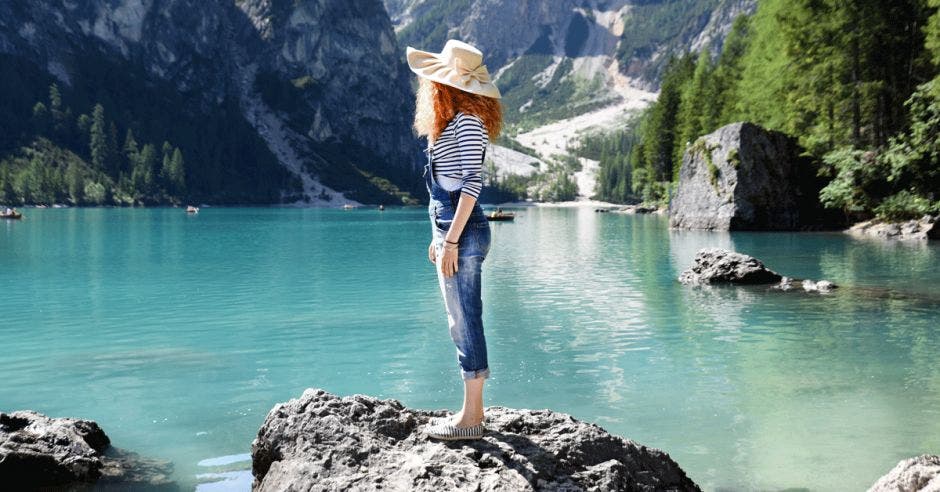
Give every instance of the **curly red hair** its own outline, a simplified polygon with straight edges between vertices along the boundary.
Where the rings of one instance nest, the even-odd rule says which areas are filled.
[[[488,136],[491,141],[496,139],[502,130],[502,105],[499,99],[468,92],[422,77],[418,77],[419,85],[416,97],[415,119],[413,127],[419,136],[426,135],[430,142],[434,142],[458,111],[478,116],[482,120]]]

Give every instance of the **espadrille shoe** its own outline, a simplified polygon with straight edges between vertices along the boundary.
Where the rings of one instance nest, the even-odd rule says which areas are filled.
[[[441,422],[430,424],[426,428],[425,433],[430,437],[445,440],[479,439],[483,437],[484,427],[483,423],[469,427],[459,427],[448,423]]]
[[[447,422],[453,418],[453,414],[441,417],[430,417],[428,423],[431,425],[443,423]],[[483,421],[480,423],[485,424],[486,422],[486,417],[484,417]]]

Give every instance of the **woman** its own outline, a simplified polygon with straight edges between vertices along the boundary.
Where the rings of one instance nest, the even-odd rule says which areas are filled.
[[[503,122],[499,91],[490,80],[479,50],[462,41],[448,40],[441,53],[424,52],[407,46],[406,53],[409,68],[419,76],[414,128],[419,136],[427,136],[428,144],[424,176],[429,195],[429,213],[433,238],[428,248],[428,260],[435,264],[440,287],[444,300],[451,337],[457,348],[457,361],[464,384],[464,401],[462,410],[449,417],[432,421],[425,430],[429,436],[448,440],[481,438],[483,433],[483,383],[490,376],[482,320],[481,281],[482,263],[490,248],[491,233],[488,221],[477,201],[482,187],[482,164],[487,143],[498,136]]]

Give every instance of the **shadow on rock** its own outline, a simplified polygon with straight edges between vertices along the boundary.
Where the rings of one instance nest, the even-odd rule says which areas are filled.
[[[252,445],[254,490],[283,490],[290,485],[330,490],[480,490],[484,491],[569,490],[700,490],[666,453],[609,433],[597,425],[577,420],[567,414],[544,410],[515,409],[499,406],[487,406],[484,438],[476,440],[442,441],[428,437],[423,432],[431,417],[448,415],[445,410],[431,411],[408,409],[395,399],[381,400],[361,394],[341,397],[313,388],[305,391],[301,397],[275,406],[269,413]]]

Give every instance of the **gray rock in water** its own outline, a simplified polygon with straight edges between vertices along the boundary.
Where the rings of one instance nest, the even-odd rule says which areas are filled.
[[[763,263],[753,257],[719,248],[707,248],[698,251],[690,268],[680,274],[679,281],[685,284],[702,284],[723,283],[746,284],[770,284],[780,282],[784,277],[765,267]]]
[[[670,227],[684,229],[735,230],[789,230],[828,227],[837,225],[833,212],[823,211],[818,199],[818,192],[822,185],[812,162],[800,156],[801,150],[795,141],[783,133],[767,130],[750,123],[733,123],[698,139],[688,147],[684,155],[677,190],[669,205]]]
[[[925,215],[922,219],[898,222],[888,222],[875,219],[855,224],[847,230],[850,234],[870,236],[888,239],[913,240],[940,239],[940,221],[937,216]]]
[[[430,417],[447,415],[445,411],[410,410],[394,399],[382,400],[359,394],[340,398],[321,389],[307,389],[300,398],[276,405],[269,413],[252,445],[254,491],[298,490],[398,490],[421,491],[460,490],[491,491],[573,490],[700,490],[666,453],[611,434],[599,427],[550,410],[530,410],[491,406],[486,408],[486,430],[482,440],[442,441],[427,437],[422,431]]]
[[[891,471],[879,479],[869,488],[867,492],[940,492],[940,455],[922,455],[916,457],[900,461]]]
[[[826,280],[821,280],[817,282],[813,281],[809,279],[803,279],[802,284],[803,290],[807,292],[828,292],[837,287],[835,284],[830,281]]]
[[[162,461],[142,459],[138,455],[110,447],[110,440],[97,423],[93,421],[70,418],[52,418],[34,411],[27,410],[0,414],[0,476],[4,485],[16,484],[25,489],[95,482],[142,486],[176,491],[176,484],[169,480],[170,464]]]

